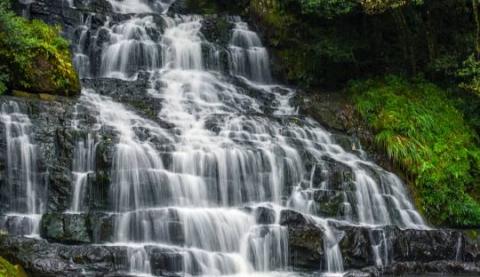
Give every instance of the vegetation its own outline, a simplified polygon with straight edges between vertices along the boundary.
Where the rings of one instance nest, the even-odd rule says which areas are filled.
[[[480,194],[480,149],[477,144],[478,138],[476,134],[464,120],[461,112],[457,110],[445,91],[434,85],[423,80],[416,80],[410,83],[405,79],[393,76],[389,76],[383,80],[372,80],[364,82],[356,82],[351,86],[357,109],[376,132],[375,140],[378,146],[385,150],[389,157],[407,171],[411,176],[415,177],[413,183],[418,205],[433,222],[439,224],[461,226],[477,226],[480,222],[480,205],[478,201]]]
[[[75,94],[79,92],[79,81],[73,66],[71,56],[69,50],[69,43],[60,36],[60,31],[59,27],[52,27],[38,20],[34,20],[30,21],[22,17],[16,16],[13,12],[9,11],[7,2],[3,1],[0,4],[0,93],[4,92],[8,89],[20,89],[35,92],[41,92],[63,94]]]
[[[0,258],[0,277],[24,277],[28,276],[26,274],[21,267],[17,265],[15,266],[10,263],[6,260],[1,257]]]

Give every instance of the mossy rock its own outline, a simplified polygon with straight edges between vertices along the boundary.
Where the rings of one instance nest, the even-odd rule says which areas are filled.
[[[0,5],[0,47],[0,67],[1,71],[0,78],[1,85],[0,92],[7,90],[21,90],[33,93],[38,93],[71,96],[80,94],[81,89],[78,75],[74,68],[69,41],[62,37],[60,26],[51,26],[40,20],[29,20],[19,16],[7,9],[8,5]]]
[[[18,265],[13,265],[2,257],[0,257],[0,277],[27,277],[27,275],[23,269]]]
[[[68,53],[57,53],[56,55],[49,57],[43,54],[39,54],[34,58],[32,70],[29,73],[25,80],[29,85],[28,91],[44,94],[51,94],[67,96],[72,96],[80,94],[80,82],[78,76],[73,67],[71,60],[71,58]]]
[[[54,101],[58,99],[59,98],[55,95],[44,93],[32,93],[19,90],[13,90],[11,93],[12,96],[30,99],[38,99],[44,101],[50,101],[48,102]]]

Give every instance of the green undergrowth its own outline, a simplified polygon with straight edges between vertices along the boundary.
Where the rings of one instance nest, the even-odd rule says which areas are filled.
[[[0,277],[25,277],[27,276],[23,270],[20,266],[13,265],[6,260],[4,258],[0,257]]]
[[[61,37],[59,27],[50,26],[43,22],[38,20],[28,20],[22,17],[15,15],[9,8],[8,1],[0,1],[0,93],[4,92],[8,89],[20,89],[35,92],[41,92],[63,94],[69,95],[78,93],[80,88],[77,74],[74,69],[70,52],[68,41]]]
[[[410,176],[411,184],[417,204],[424,214],[432,223],[455,227],[480,226],[480,205],[478,201],[480,194],[480,152],[477,135],[464,119],[462,114],[448,97],[445,91],[434,85],[423,80],[408,81],[402,77],[389,76],[383,79],[355,82],[350,87],[357,110],[375,132],[375,143],[381,149]]]

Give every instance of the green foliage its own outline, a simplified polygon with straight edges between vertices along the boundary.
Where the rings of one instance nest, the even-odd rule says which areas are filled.
[[[476,59],[474,55],[472,54],[463,62],[462,67],[458,70],[457,75],[462,81],[460,84],[460,87],[467,90],[472,92],[480,96],[480,61]]]
[[[9,11],[6,2],[0,3],[0,64],[2,64],[0,78],[0,83],[2,83],[5,90],[5,83],[11,88],[17,88],[29,90],[33,90],[50,89],[56,91],[70,91],[74,92],[78,90],[78,78],[72,64],[69,49],[69,43],[60,36],[60,28],[50,26],[38,20],[34,20],[30,21],[22,17],[16,16],[13,12]],[[0,92],[2,87],[0,84]]]
[[[323,17],[332,18],[336,16],[341,15],[347,14],[353,11],[358,5],[358,1],[350,0],[299,0],[303,13],[308,14],[315,14],[323,16]]]
[[[8,78],[9,80],[8,75],[6,72],[7,70],[5,66],[0,66],[0,95],[1,95],[6,92],[7,88]]]
[[[423,0],[361,0],[362,5],[363,7],[366,11],[367,12],[371,14],[384,12],[389,9],[394,9],[402,7],[408,4],[417,4],[415,5],[423,4]]]
[[[355,65],[356,61],[354,53],[357,48],[364,46],[356,42],[356,36],[346,32],[338,32],[337,26],[324,25],[324,21],[334,22],[333,17],[337,18],[341,14],[348,13],[358,6],[358,1],[340,1],[336,0],[322,1],[292,0],[282,1],[272,0],[251,1],[251,10],[261,19],[269,45],[280,62],[281,68],[274,68],[287,79],[304,88],[312,87],[325,83],[333,84],[332,86],[346,82],[345,78],[351,71],[356,69]],[[338,26],[342,26],[344,21],[338,20]],[[346,74],[338,74],[339,69]]]
[[[415,179],[414,186],[417,202],[427,217],[435,223],[453,226],[474,226],[480,224],[480,206],[478,202],[478,192],[480,185],[478,177],[480,170],[480,149],[476,144],[477,137],[475,133],[465,122],[462,113],[457,110],[451,100],[447,98],[445,91],[430,83],[421,80],[417,80],[410,83],[402,78],[390,76],[383,80],[371,80],[364,82],[357,82],[351,86],[357,109],[376,132],[375,140],[378,146],[384,149],[388,154],[390,158],[402,167]]]
[[[382,13],[388,10],[393,9],[400,8],[409,4],[414,4],[416,5],[423,4],[423,0],[359,0],[288,0],[287,1],[283,1],[286,8],[290,8],[295,5],[298,6],[303,14],[315,15],[326,18],[333,18],[337,16],[346,15],[351,13],[361,8],[366,12],[370,14]]]
[[[4,258],[0,257],[0,277],[25,277],[26,275],[24,271],[19,266],[15,266],[10,263],[6,260]]]

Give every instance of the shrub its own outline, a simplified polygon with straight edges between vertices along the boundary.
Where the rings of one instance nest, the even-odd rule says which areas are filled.
[[[390,76],[381,80],[372,80],[354,83],[351,87],[357,109],[367,122],[376,131],[375,141],[378,146],[385,150],[389,157],[403,168],[414,180],[412,187],[415,193],[417,205],[433,223],[461,227],[480,225],[480,206],[477,200],[479,195],[480,148],[475,144],[478,139],[475,133],[465,122],[462,113],[457,110],[451,100],[447,99],[446,92],[434,85],[421,80],[416,80],[411,83],[401,77]]]
[[[3,1],[0,5],[0,64],[2,64],[0,78],[0,91],[5,89],[5,85],[10,88],[30,90],[34,92],[50,92],[70,94],[79,92],[79,83],[78,78],[73,66],[69,49],[69,43],[60,36],[60,28],[50,26],[41,21],[35,20],[30,21],[22,17],[17,16],[8,9],[8,4]]]
[[[27,276],[23,269],[19,266],[17,265],[13,265],[6,260],[4,258],[0,257],[0,276],[5,277],[25,277]]]

